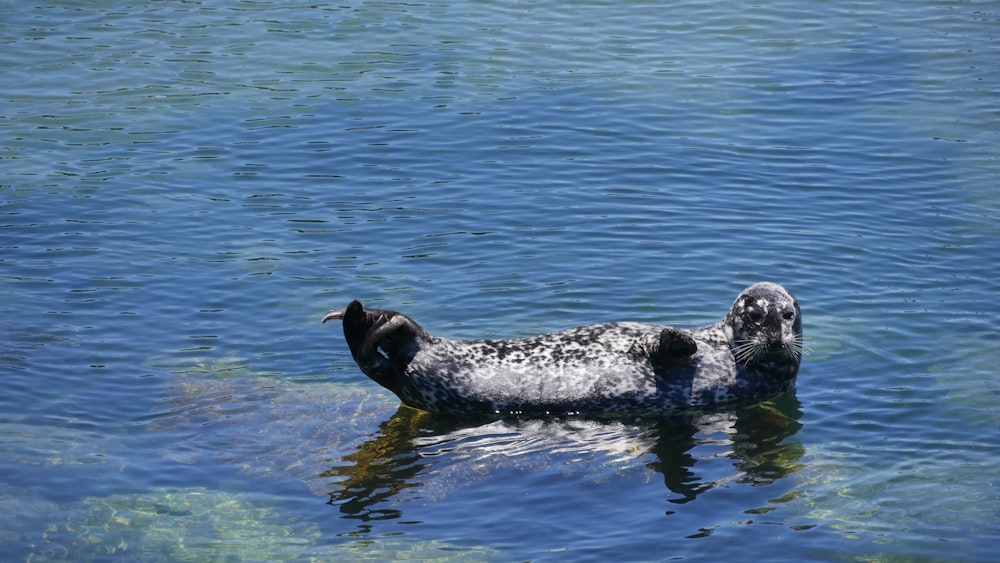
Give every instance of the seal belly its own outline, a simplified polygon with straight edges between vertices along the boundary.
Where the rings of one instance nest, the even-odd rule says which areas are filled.
[[[405,371],[416,387],[425,390],[421,402],[453,405],[456,401],[491,405],[491,411],[518,411],[559,410],[561,406],[610,404],[624,397],[655,393],[654,366],[647,353],[661,327],[637,323],[610,323],[603,325],[591,325],[540,336],[509,340],[461,340],[437,339],[417,352]]]

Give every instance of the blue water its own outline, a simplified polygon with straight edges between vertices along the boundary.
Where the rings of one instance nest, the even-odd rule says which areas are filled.
[[[1000,389],[997,327],[1000,323],[1000,69],[996,2],[644,2],[337,2],[19,2],[0,5],[0,373],[0,560],[372,560],[413,559],[505,561],[708,560],[991,560],[1000,536]],[[719,319],[741,288],[765,278],[786,285],[801,302],[808,347],[795,394],[752,408],[682,420],[453,420],[412,412],[358,371],[337,327],[318,323],[323,313],[355,299],[405,312],[442,337],[514,337],[616,318],[696,327]]]

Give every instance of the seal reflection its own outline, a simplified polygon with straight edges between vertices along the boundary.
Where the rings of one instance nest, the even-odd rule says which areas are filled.
[[[750,408],[706,414],[660,418],[516,418],[474,419],[433,414],[403,406],[381,425],[377,436],[366,442],[320,476],[330,485],[329,504],[338,508],[344,517],[370,523],[380,520],[404,518],[402,497],[417,497],[433,501],[447,497],[453,491],[511,470],[536,471],[560,464],[555,470],[565,473],[578,461],[580,479],[596,479],[595,474],[606,475],[607,467],[629,468],[644,467],[660,475],[669,494],[665,500],[674,505],[690,503],[707,491],[735,482],[762,486],[782,479],[802,468],[803,445],[792,439],[800,428],[800,405],[792,392],[775,399]],[[721,476],[710,460],[724,458],[731,468]]]

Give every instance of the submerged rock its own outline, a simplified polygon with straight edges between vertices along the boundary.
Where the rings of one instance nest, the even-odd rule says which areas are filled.
[[[21,527],[24,532],[8,531],[0,536],[0,552],[21,554],[18,559],[34,561],[69,561],[78,562],[114,560],[156,562],[238,561],[242,562],[306,560],[329,561],[381,561],[402,559],[429,561],[490,561],[497,554],[489,549],[463,548],[443,543],[396,537],[355,540],[339,543],[323,543],[323,535],[318,526],[244,493],[230,493],[200,488],[160,489],[142,493],[91,497],[63,506],[29,496],[0,493],[0,514],[25,513],[39,526]]]

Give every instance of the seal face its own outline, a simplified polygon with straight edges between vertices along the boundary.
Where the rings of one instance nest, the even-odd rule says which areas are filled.
[[[800,309],[795,299],[780,285],[762,281],[743,290],[721,321],[704,327],[688,330],[645,323],[617,322],[590,325],[527,338],[503,340],[464,340],[433,337],[411,318],[394,311],[366,308],[355,299],[344,309],[329,311],[321,320],[342,319],[346,341],[357,364],[366,375],[398,396],[405,405],[426,411],[457,414],[543,414],[662,413],[709,410],[757,403],[793,388],[803,350]]]

